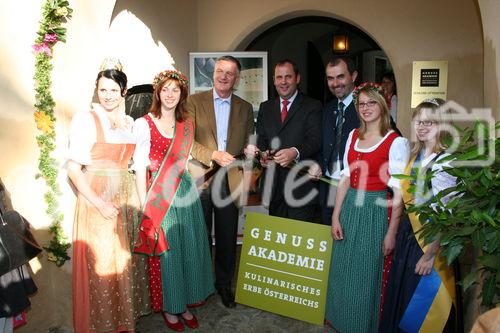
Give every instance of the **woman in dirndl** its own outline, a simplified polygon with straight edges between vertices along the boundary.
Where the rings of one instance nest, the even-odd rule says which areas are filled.
[[[410,153],[408,141],[393,131],[390,126],[390,115],[380,86],[372,83],[365,83],[354,90],[355,102],[361,125],[349,134],[344,157],[344,168],[338,188],[332,220],[332,235],[334,239],[327,298],[326,321],[339,332],[359,333],[376,332],[378,328],[380,305],[382,301],[384,268],[389,266],[388,262],[394,247],[402,206],[398,181],[391,175],[402,174]]]
[[[379,332],[453,332],[455,325],[456,293],[453,269],[447,265],[445,259],[438,255],[439,247],[439,238],[427,245],[415,234],[422,226],[417,213],[404,214],[396,242],[396,247],[388,282],[386,295]],[[426,187],[424,181],[417,182],[417,192],[409,192],[410,180],[402,180],[402,193],[405,204],[426,205],[429,198],[444,190],[456,186],[456,178],[442,169],[450,166],[449,162],[439,162],[449,155],[445,150],[444,137],[447,132],[440,108],[445,103],[444,99],[426,99],[413,111],[412,122],[417,141],[413,145],[411,159],[404,172],[408,175],[412,174],[423,180],[428,172],[433,172],[430,182]],[[451,199],[452,194],[448,194],[441,199],[444,204]]]
[[[187,170],[187,163],[194,140],[194,125],[186,116],[185,105],[187,97],[188,81],[180,72],[168,70],[159,73],[154,80],[153,102],[148,114],[136,120],[134,128],[137,140],[137,152],[134,162],[138,193],[144,205],[142,219],[139,232],[139,240],[134,251],[150,255],[149,263],[151,299],[154,310],[161,313],[168,328],[177,331],[183,331],[185,325],[192,329],[198,327],[198,320],[188,308],[194,305],[201,305],[208,296],[214,292],[212,267],[203,213],[196,186]]]
[[[134,152],[135,140],[132,130],[133,120],[125,115],[123,101],[126,92],[127,76],[121,71],[121,65],[115,64],[120,67],[102,70],[97,76],[96,85],[99,103],[92,105],[91,111],[78,112],[73,118],[70,127],[70,142],[67,166],[68,174],[77,191],[77,203],[73,231],[73,320],[75,333],[104,332],[108,333],[135,332],[136,319],[150,312],[149,301],[149,292],[146,277],[146,260],[141,256],[132,254],[133,239],[137,229],[139,204],[132,174],[128,170],[128,166]]]

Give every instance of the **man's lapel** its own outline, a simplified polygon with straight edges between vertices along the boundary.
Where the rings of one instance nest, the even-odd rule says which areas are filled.
[[[281,116],[281,106],[280,99],[281,98],[277,97],[274,102],[271,110],[273,122],[271,123],[275,124],[276,128],[276,132],[280,129],[282,125]]]
[[[323,137],[327,139],[323,141],[324,147],[325,155],[329,160],[333,150],[335,146],[336,130],[336,124],[338,113],[339,115],[338,108],[338,104],[336,98],[334,101],[330,102],[324,110],[324,115],[323,120],[324,118],[323,131]]]
[[[203,104],[203,109],[206,115],[206,119],[208,124],[209,125],[212,132],[215,143],[217,143],[217,131],[215,115],[214,104],[213,95],[213,91],[211,90],[205,94],[205,97],[202,102]]]
[[[240,100],[236,99],[234,94],[232,94],[231,99],[230,111],[228,127],[227,134],[227,141],[226,148],[229,144],[231,136],[237,134],[232,132],[242,127],[238,125],[241,120],[239,118],[241,105]],[[247,133],[241,133],[244,135]]]

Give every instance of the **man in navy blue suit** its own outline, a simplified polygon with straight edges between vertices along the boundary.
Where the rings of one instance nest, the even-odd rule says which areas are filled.
[[[351,131],[355,128],[359,127],[360,123],[353,99],[353,92],[358,74],[354,62],[349,57],[334,57],[327,64],[325,69],[328,88],[336,98],[331,101],[323,108],[322,117],[322,147],[320,165],[314,165],[309,169],[309,173],[313,176],[318,177],[323,175],[336,181],[340,181],[340,172],[344,167],[343,160],[346,142]],[[319,193],[319,199],[322,211],[321,216],[321,222],[327,225],[331,225],[331,218],[335,201],[337,187],[320,182]],[[400,136],[401,134],[391,116],[391,126]]]
[[[340,179],[340,172],[343,168],[343,158],[345,149],[345,145],[349,134],[353,129],[359,127],[359,119],[355,107],[352,93],[355,87],[355,83],[358,73],[352,60],[346,57],[335,57],[328,62],[325,69],[328,88],[336,98],[331,101],[323,108],[322,117],[322,148],[320,165],[312,167],[309,172],[314,175],[318,176],[322,175],[337,181]],[[331,224],[331,218],[335,201],[336,191],[337,187],[320,182],[320,203],[322,210],[322,223],[327,225]]]

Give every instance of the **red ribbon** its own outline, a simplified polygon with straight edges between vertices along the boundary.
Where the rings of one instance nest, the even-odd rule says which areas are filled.
[[[176,123],[176,131],[169,151],[166,155],[157,173],[152,182],[147,195],[146,202],[139,229],[138,239],[135,245],[134,252],[153,256],[161,254],[169,249],[169,246],[161,226],[164,217],[168,212],[180,182],[187,163],[194,136],[193,124],[186,119],[185,121]]]

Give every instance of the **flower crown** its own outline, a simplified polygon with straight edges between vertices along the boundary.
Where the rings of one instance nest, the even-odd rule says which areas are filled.
[[[188,81],[187,77],[183,75],[180,71],[172,70],[166,70],[157,74],[154,79],[152,84],[154,88],[162,81],[167,78],[172,78],[177,79],[180,83],[182,85],[186,87],[188,86]]]
[[[361,91],[367,90],[371,90],[376,92],[382,96],[384,96],[384,91],[383,87],[379,84],[371,82],[364,82],[355,88],[353,92],[353,97],[355,102],[357,103],[358,98]]]

